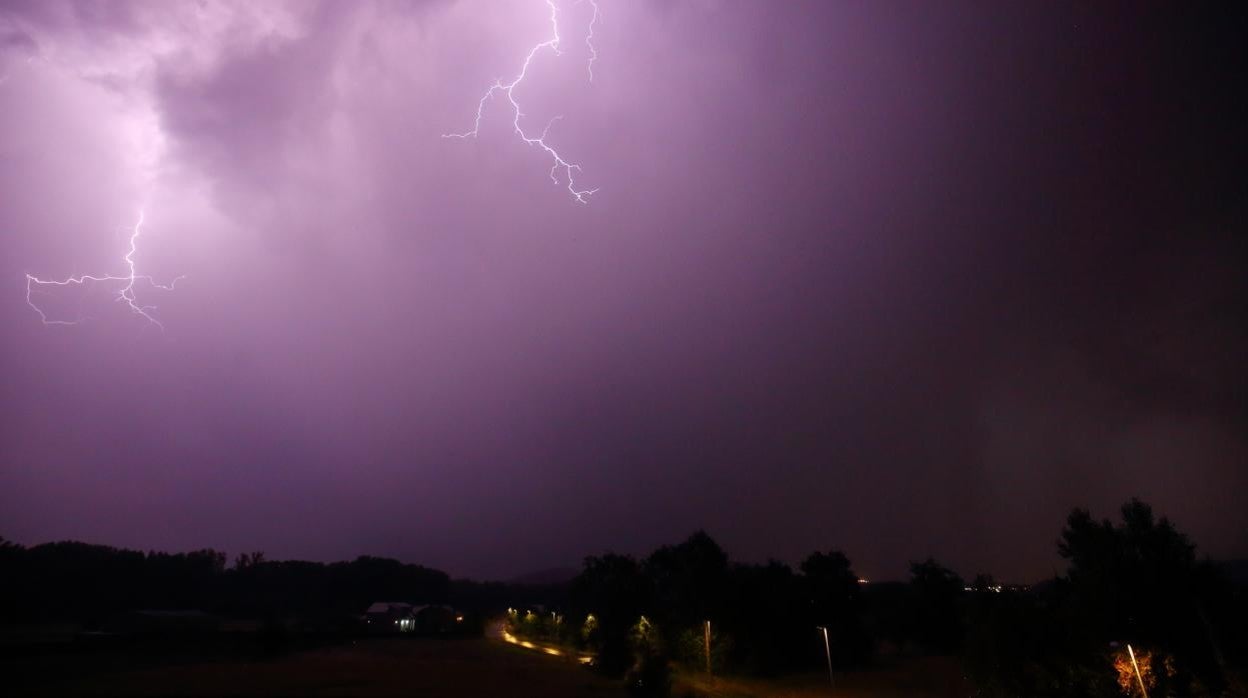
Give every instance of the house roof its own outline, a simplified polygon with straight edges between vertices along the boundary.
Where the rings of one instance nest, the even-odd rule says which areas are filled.
[[[412,605],[404,602],[375,602],[366,609],[366,614],[387,614],[396,611],[411,611]]]
[[[169,618],[188,618],[202,619],[214,618],[209,614],[199,609],[177,609],[173,610],[161,609],[137,609],[133,612],[139,615],[150,617]]]

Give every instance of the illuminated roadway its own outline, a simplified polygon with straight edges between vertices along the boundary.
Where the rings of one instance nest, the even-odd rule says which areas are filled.
[[[536,643],[518,638],[507,631],[503,619],[487,626],[486,635],[491,638],[556,657],[575,658],[580,664],[589,664],[593,659],[592,655],[584,653],[574,653],[553,645]]]

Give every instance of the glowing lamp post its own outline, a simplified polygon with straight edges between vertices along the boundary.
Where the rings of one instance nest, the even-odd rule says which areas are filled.
[[[1137,661],[1130,643],[1127,646],[1129,654],[1143,698],[1148,698],[1148,696]]]
[[[828,630],[826,626],[817,626],[822,633],[825,646],[825,652],[831,689],[835,692],[835,684],[830,653],[830,644]]]
[[[705,650],[706,672],[709,678],[712,674],[711,669],[711,656],[710,652],[711,632],[711,624],[709,620],[706,619],[704,629],[704,642]]]

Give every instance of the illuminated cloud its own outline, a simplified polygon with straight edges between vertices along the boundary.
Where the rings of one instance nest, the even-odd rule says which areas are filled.
[[[558,1],[560,53],[542,49],[511,97],[495,87],[476,130],[473,111],[490,85],[512,83],[530,50],[551,40],[551,14],[544,0],[508,2],[85,2],[32,0],[0,5],[0,329],[0,535],[22,542],[75,538],[146,548],[264,549],[274,558],[389,554],[467,574],[506,576],[606,549],[640,552],[704,526],[738,559],[793,558],[843,545],[864,577],[885,581],[931,553],[953,568],[1024,580],[1052,572],[1054,530],[1073,504],[1107,512],[1133,494],[1149,500],[1215,555],[1243,550],[1228,530],[1248,530],[1234,493],[1244,491],[1243,334],[1229,311],[1243,294],[1237,172],[1225,135],[1243,127],[1206,34],[1145,8],[1130,23],[1094,5]],[[93,321],[49,329],[26,301],[28,274],[41,279],[120,277],[32,294],[48,319]],[[546,132],[567,168],[550,177],[551,155],[515,134],[517,107],[527,139]],[[117,297],[134,276],[134,305],[156,305],[161,334]],[[138,211],[145,215],[131,270],[126,260]]]

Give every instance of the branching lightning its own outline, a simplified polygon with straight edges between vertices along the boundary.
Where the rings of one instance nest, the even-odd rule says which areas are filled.
[[[553,37],[537,44],[530,49],[517,76],[508,84],[499,79],[488,89],[479,101],[473,129],[465,132],[443,134],[442,138],[474,138],[478,136],[486,105],[498,93],[504,94],[512,109],[512,124],[514,132],[526,145],[539,147],[550,157],[553,163],[549,172],[552,182],[560,184],[559,172],[566,180],[566,188],[579,203],[588,203],[588,197],[599,189],[582,189],[577,187],[575,177],[581,170],[580,165],[566,160],[547,140],[550,128],[562,116],[556,116],[549,121],[540,136],[530,136],[521,125],[521,120],[524,115],[514,91],[525,79],[533,59],[541,52],[549,51],[556,56],[562,55],[558,21],[558,9],[554,0],[546,0],[549,9]],[[588,72],[591,83],[593,78],[593,64],[598,56],[593,41],[593,28],[599,17],[599,7],[596,0],[587,0],[593,8],[586,43],[589,49]]]
[[[46,312],[35,303],[31,294],[42,291],[40,287],[82,285],[88,282],[125,282],[116,297],[116,301],[124,301],[133,313],[139,315],[162,330],[163,326],[150,312],[157,306],[140,304],[136,295],[136,282],[144,281],[155,289],[174,290],[176,282],[185,277],[179,276],[167,284],[158,284],[151,276],[137,273],[137,267],[135,259],[138,239],[141,235],[145,212],[141,210],[130,234],[128,251],[123,258],[127,272],[125,275],[85,275],[58,280],[42,279],[26,273],[26,302],[40,317],[44,325],[71,325],[78,324],[79,320],[63,320],[49,318]]]

